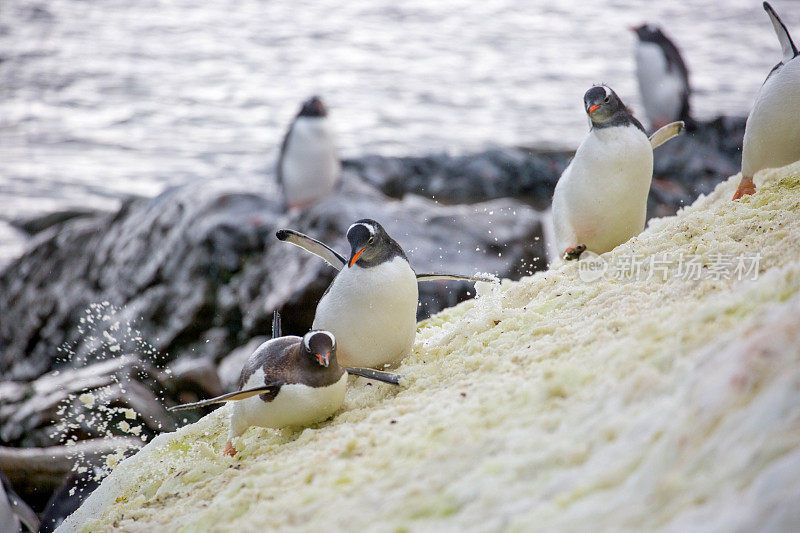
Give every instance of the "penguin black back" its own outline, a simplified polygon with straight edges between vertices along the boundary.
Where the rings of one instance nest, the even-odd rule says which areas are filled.
[[[281,337],[262,344],[253,354],[243,368],[237,386],[241,391],[247,384],[251,376],[259,369],[264,372],[264,384],[302,384],[313,387],[321,387],[333,384],[341,378],[345,370],[337,363],[335,342],[329,332],[319,331],[308,332],[303,338],[292,336]],[[273,393],[265,393],[261,398],[269,402],[278,393],[279,385]]]

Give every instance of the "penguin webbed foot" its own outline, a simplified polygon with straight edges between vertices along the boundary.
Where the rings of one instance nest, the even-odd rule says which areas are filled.
[[[581,244],[576,246],[568,247],[565,251],[563,255],[563,260],[566,261],[577,260],[582,253],[586,251],[586,245]]]
[[[223,451],[223,455],[233,457],[238,453],[235,447],[233,446],[232,441],[228,440]]]
[[[736,200],[742,198],[743,196],[750,195],[754,194],[757,190],[752,177],[748,177],[744,176],[741,180],[736,192],[731,200]]]

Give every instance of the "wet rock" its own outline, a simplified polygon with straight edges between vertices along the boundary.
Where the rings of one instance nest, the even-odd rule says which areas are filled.
[[[310,327],[316,303],[336,272],[323,261],[274,238],[276,229],[287,226],[308,233],[346,252],[344,234],[354,219],[374,217],[404,246],[416,271],[445,271],[470,274],[479,271],[515,277],[542,265],[543,251],[538,213],[516,200],[498,200],[472,206],[442,206],[412,195],[401,201],[390,200],[370,186],[350,180],[339,194],[302,213],[284,214],[278,202],[253,193],[217,190],[203,183],[169,190],[153,200],[130,200],[114,215],[70,221],[37,235],[26,253],[5,268],[0,277],[0,371],[8,380],[32,379],[58,366],[84,364],[109,354],[107,344],[80,331],[80,316],[90,303],[107,301],[121,308],[115,319],[136,325],[154,349],[158,365],[182,356],[219,358],[255,336],[269,333],[272,310],[281,309],[286,333],[302,333]],[[471,285],[461,282],[443,286],[437,282],[421,284],[423,315],[471,294]],[[136,342],[120,342],[118,351],[148,357]],[[57,348],[66,346],[73,355],[67,362],[57,358]]]
[[[0,441],[6,444],[26,446],[52,446],[67,440],[80,440],[107,437],[110,431],[116,431],[116,419],[123,420],[126,408],[136,412],[136,424],[142,427],[136,435],[154,436],[164,430],[174,429],[174,421],[167,412],[160,398],[174,391],[174,385],[163,372],[132,355],[99,362],[80,368],[50,372],[29,383],[8,382],[25,388],[22,394],[15,388],[6,386],[2,391],[8,395],[0,395]],[[73,423],[69,426],[59,426],[65,412]],[[103,409],[105,424],[93,413],[96,408]],[[128,433],[119,433],[122,437]]]
[[[38,509],[42,508],[50,496],[64,481],[70,475],[79,457],[81,464],[95,466],[103,465],[106,457],[111,454],[129,455],[143,446],[140,440],[128,437],[110,438],[85,440],[70,446],[55,446],[31,448],[13,448],[0,446],[0,471],[5,472],[11,482],[25,500]]]
[[[72,208],[48,213],[38,214],[22,217],[16,217],[7,221],[10,225],[30,235],[34,235],[52,227],[63,223],[69,220],[81,218],[91,218],[109,214],[105,211],[86,208]]]
[[[218,376],[223,388],[227,392],[237,390],[239,378],[245,363],[253,352],[264,342],[266,342],[270,337],[258,336],[253,338],[244,345],[237,348],[224,357],[217,368]]]
[[[167,372],[171,385],[178,393],[178,402],[187,403],[206,398],[219,396],[225,392],[218,375],[216,366],[212,357],[205,357],[197,358],[187,354],[179,358],[168,366]]]
[[[41,526],[38,533],[51,533],[71,514],[79,507],[82,503],[99,485],[102,480],[107,474],[103,469],[95,466],[84,472],[71,472],[47,501],[41,519]]]
[[[573,155],[573,151],[531,151],[519,148],[497,148],[482,153],[456,156],[437,154],[420,157],[399,157],[368,156],[355,160],[348,160],[343,163],[346,172],[350,173],[377,187],[389,196],[400,198],[408,192],[435,199],[447,204],[476,202],[508,197],[520,199],[542,210],[549,205],[555,183]]]

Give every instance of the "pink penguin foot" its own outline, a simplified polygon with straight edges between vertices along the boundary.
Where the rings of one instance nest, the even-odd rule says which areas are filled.
[[[224,449],[223,454],[228,456],[233,457],[236,455],[237,451],[230,440],[228,441],[227,441]]]
[[[753,195],[756,191],[756,187],[752,177],[743,176],[738,187],[736,192],[732,200],[736,200],[741,198],[746,195]]]

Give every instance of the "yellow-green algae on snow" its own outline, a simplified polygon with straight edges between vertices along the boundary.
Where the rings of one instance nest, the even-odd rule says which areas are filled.
[[[233,460],[220,454],[227,435],[229,405],[174,433],[162,435],[117,468],[63,527],[62,531],[388,531],[576,531],[797,530],[800,520],[800,165],[762,174],[756,195],[731,203],[738,176],[675,216],[652,221],[647,231],[602,257],[609,262],[633,255],[700,256],[705,274],[722,255],[760,254],[758,279],[684,279],[673,266],[665,282],[659,274],[631,280],[581,281],[576,263],[501,286],[480,285],[480,296],[422,322],[413,354],[398,369],[407,379],[397,389],[352,378],[344,407],[332,420],[301,431],[249,430],[236,444],[241,453]]]

